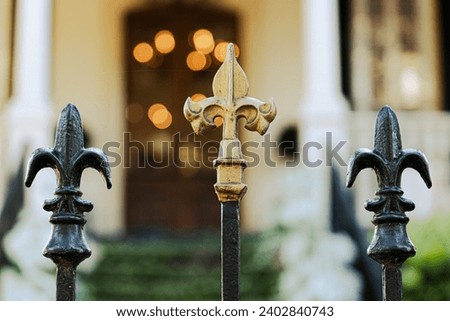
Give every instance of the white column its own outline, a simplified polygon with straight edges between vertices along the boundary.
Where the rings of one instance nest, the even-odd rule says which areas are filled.
[[[52,0],[16,0],[16,12],[13,61],[13,94],[3,116],[3,136],[7,141],[3,147],[3,162],[10,173],[17,171],[21,156],[25,152],[26,161],[36,147],[52,146],[52,136],[55,124],[50,96],[51,79],[52,17]],[[30,189],[25,190],[25,203],[18,222],[14,228],[8,235],[5,241],[6,250],[11,258],[21,269],[20,275],[13,270],[7,269],[2,270],[0,277],[0,297],[4,300],[45,300],[54,298],[54,277],[45,271],[54,267],[52,262],[42,256],[42,249],[47,242],[50,230],[48,219],[49,214],[42,209],[43,200],[52,198],[55,185],[54,174],[50,171],[41,171]]]
[[[41,102],[49,102],[51,68],[50,70],[51,37],[52,5],[51,0],[22,0],[17,2],[17,10],[16,33],[15,38],[16,42],[15,55],[15,74],[13,90],[14,96],[24,98],[30,101]],[[33,108],[33,106],[24,106],[24,108]]]
[[[301,7],[303,20],[301,32],[302,36],[301,40],[303,44],[302,49],[304,53],[302,60],[304,66],[302,71],[303,81],[303,96],[299,108],[302,125],[301,131],[303,141],[317,141],[322,136],[322,132],[333,131],[333,138],[338,135],[343,138],[346,128],[346,119],[349,106],[341,91],[340,44],[338,14],[338,0],[304,0]]]
[[[335,96],[340,96],[340,75],[340,66],[338,20],[338,2],[334,0],[303,0],[301,9],[303,18],[301,28],[304,55],[303,59],[304,67],[305,91],[306,95],[319,96],[325,93]]]
[[[286,195],[292,194],[290,190],[297,191],[296,195],[286,200],[285,210],[281,212],[281,220],[289,231],[280,249],[280,260],[283,265],[283,272],[280,279],[280,295],[282,300],[353,300],[358,299],[360,284],[356,273],[347,269],[356,253],[354,245],[347,235],[332,233],[330,229],[330,215],[331,167],[327,149],[333,149],[341,141],[347,140],[346,125],[348,106],[341,92],[338,20],[338,0],[303,0],[300,7],[301,13],[301,52],[305,53],[301,57],[303,66],[301,73],[303,82],[302,95],[299,104],[300,157],[302,161],[298,168],[293,169]],[[344,146],[338,153],[345,163],[348,159]],[[345,171],[345,164],[335,164]]]
[[[300,127],[300,137],[302,146],[311,142],[315,144],[310,148],[302,151],[303,163],[309,173],[313,176],[310,181],[317,186],[316,198],[319,213],[329,213],[330,160],[332,155],[329,151],[342,141],[348,140],[347,125],[349,106],[342,93],[341,84],[340,42],[338,18],[338,0],[304,0],[301,7],[303,20],[301,27],[303,59],[303,86],[302,97],[299,105]],[[344,162],[348,162],[349,150],[348,142],[343,147],[337,151]],[[327,214],[321,214],[322,224],[328,224],[329,220]],[[346,166],[335,162],[341,173],[345,173]],[[319,166],[310,165],[317,161],[321,161]],[[333,157],[333,161],[338,159]]]
[[[5,124],[8,128],[9,143],[8,150],[8,157],[19,155],[23,152],[23,147],[26,143],[29,148],[33,148],[50,144],[52,129],[54,122],[52,118],[52,105],[50,97],[51,77],[51,63],[52,33],[51,29],[52,21],[52,0],[18,0],[16,4],[15,39],[15,46],[13,56],[13,93],[5,114]]]

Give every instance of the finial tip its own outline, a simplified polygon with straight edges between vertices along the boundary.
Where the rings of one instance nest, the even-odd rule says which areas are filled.
[[[388,159],[392,159],[397,157],[401,154],[402,148],[400,129],[397,117],[393,109],[389,106],[385,104],[379,111],[377,115],[375,129],[375,136],[374,149],[384,155]]]
[[[229,44],[228,42],[227,49],[226,59],[224,60],[235,59],[235,52],[234,45],[231,41]]]

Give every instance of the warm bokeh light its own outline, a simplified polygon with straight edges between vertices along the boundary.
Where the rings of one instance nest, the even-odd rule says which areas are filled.
[[[155,112],[153,118],[153,122],[155,126],[159,129],[165,129],[169,127],[171,125],[172,121],[172,116],[170,112],[166,109],[162,109]]]
[[[152,122],[156,128],[161,129],[165,129],[169,127],[171,125],[172,121],[172,115],[164,105],[159,103],[158,103],[151,105],[148,111],[148,117]]]
[[[192,95],[191,98],[194,102],[197,102],[206,98],[206,96],[204,94],[200,93],[196,93]]]
[[[163,109],[167,109],[164,104],[158,103],[154,103],[156,104],[151,105],[149,109],[148,110],[148,117],[153,123],[153,116],[156,111]]]
[[[223,62],[225,60],[227,47],[229,43],[225,41],[219,41],[215,47],[214,52],[214,56],[219,62]],[[238,45],[234,44],[235,54],[236,57],[240,57],[239,56],[240,51]]]
[[[198,71],[202,70],[207,67],[207,61],[208,63],[206,56],[201,53],[197,51],[193,51],[188,54],[186,61],[188,67],[193,71]]]
[[[222,117],[216,117],[215,119],[214,117],[214,122],[216,126],[216,127],[220,127],[223,123],[223,121]]]
[[[145,42],[141,42],[134,47],[133,51],[133,55],[136,60],[137,61],[141,63],[145,63],[149,62],[152,58],[154,53],[154,51],[150,44],[149,44]]]
[[[171,52],[172,52],[175,47],[175,39],[173,35],[170,31],[166,30],[162,30],[155,35],[154,40],[156,49],[162,54],[167,54]]]
[[[211,53],[214,49],[215,41],[214,43],[214,38],[212,34],[209,30],[205,29],[198,29],[193,35],[193,42],[196,50],[201,53],[205,55]]]

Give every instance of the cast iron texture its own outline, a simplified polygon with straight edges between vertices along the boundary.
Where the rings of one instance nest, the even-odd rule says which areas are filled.
[[[43,168],[49,167],[53,169],[57,178],[57,187],[55,191],[55,198],[45,201],[43,208],[53,213],[49,220],[52,225],[52,234],[43,252],[44,256],[49,258],[57,265],[57,279],[56,300],[61,301],[75,301],[75,288],[76,266],[91,255],[91,251],[86,243],[83,231],[86,220],[84,213],[92,210],[94,206],[91,202],[81,199],[80,182],[83,170],[90,167],[96,169],[105,177],[107,188],[111,188],[111,173],[107,156],[98,148],[84,148],[84,139],[81,118],[77,108],[73,105],[69,104],[62,110],[56,131],[55,146],[51,148],[39,148],[32,153],[29,162],[25,182],[26,187],[30,187],[37,173]]]
[[[222,297],[227,300],[236,301],[240,299],[240,293],[239,289],[240,279],[240,233],[239,202],[235,201],[230,202],[225,202],[221,203],[222,219],[221,217],[222,225],[221,236],[222,262],[223,269],[221,282],[222,284]]]
[[[419,172],[428,188],[432,186],[427,160],[423,153],[417,150],[407,149],[402,149],[400,130],[396,115],[389,106],[385,106],[378,112],[375,129],[374,150],[362,148],[357,150],[350,160],[347,173],[347,187],[351,187],[360,171],[366,168],[373,168],[376,174],[379,188],[376,193],[377,198],[367,201],[364,208],[375,213],[372,221],[375,226],[374,236],[368,250],[368,255],[382,265],[383,273],[383,300],[402,300],[401,266],[406,259],[416,254],[415,249],[406,232],[406,225],[409,220],[405,212],[413,210],[415,206],[413,202],[402,197],[403,193],[401,186],[401,177],[403,170],[409,167]]]

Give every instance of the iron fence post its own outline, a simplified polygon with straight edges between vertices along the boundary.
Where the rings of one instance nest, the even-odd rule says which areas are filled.
[[[200,134],[217,127],[214,121],[219,116],[223,121],[223,135],[220,145],[218,158],[214,162],[217,172],[217,182],[214,186],[216,193],[221,204],[221,230],[222,300],[239,300],[240,291],[239,272],[240,253],[239,244],[240,233],[239,220],[239,209],[240,201],[246,191],[247,187],[243,182],[243,171],[247,165],[242,153],[241,143],[238,137],[238,118],[245,118],[245,127],[249,130],[264,134],[275,117],[276,113],[276,108],[273,102],[265,103],[255,98],[247,97],[249,87],[246,75],[238,63],[235,56],[234,45],[230,43],[227,48],[226,58],[214,77],[212,88],[214,96],[195,102],[188,98],[184,106],[184,114],[187,120],[190,121],[195,133]]]
[[[90,167],[96,169],[105,177],[107,188],[111,188],[111,174],[107,156],[98,148],[84,148],[84,141],[82,124],[80,114],[74,105],[68,104],[61,113],[56,131],[55,144],[54,148],[39,148],[32,153],[29,162],[25,182],[26,187],[30,187],[36,175],[42,168],[49,167],[53,169],[57,178],[57,186],[54,199],[44,201],[44,210],[53,212],[50,219],[52,226],[52,232],[49,240],[42,254],[50,259],[57,265],[56,291],[56,300],[61,301],[74,301],[76,297],[75,293],[76,267],[92,254],[86,242],[83,231],[86,220],[84,213],[92,210],[94,206],[91,202],[81,199],[80,183],[83,170]]]
[[[415,255],[415,248],[408,236],[406,230],[406,225],[409,220],[405,212],[413,210],[415,206],[413,202],[402,197],[403,193],[401,186],[401,176],[404,169],[409,167],[418,171],[428,188],[432,186],[427,160],[424,154],[418,150],[402,149],[400,130],[396,115],[389,106],[385,106],[379,112],[376,119],[374,145],[374,150],[362,148],[356,151],[350,160],[347,173],[347,187],[351,187],[360,171],[366,168],[373,168],[376,174],[379,188],[376,193],[377,198],[367,201],[364,208],[375,213],[372,221],[375,226],[374,235],[368,250],[368,255],[382,265],[382,271],[383,300],[393,301],[402,299],[401,266],[406,259]]]

